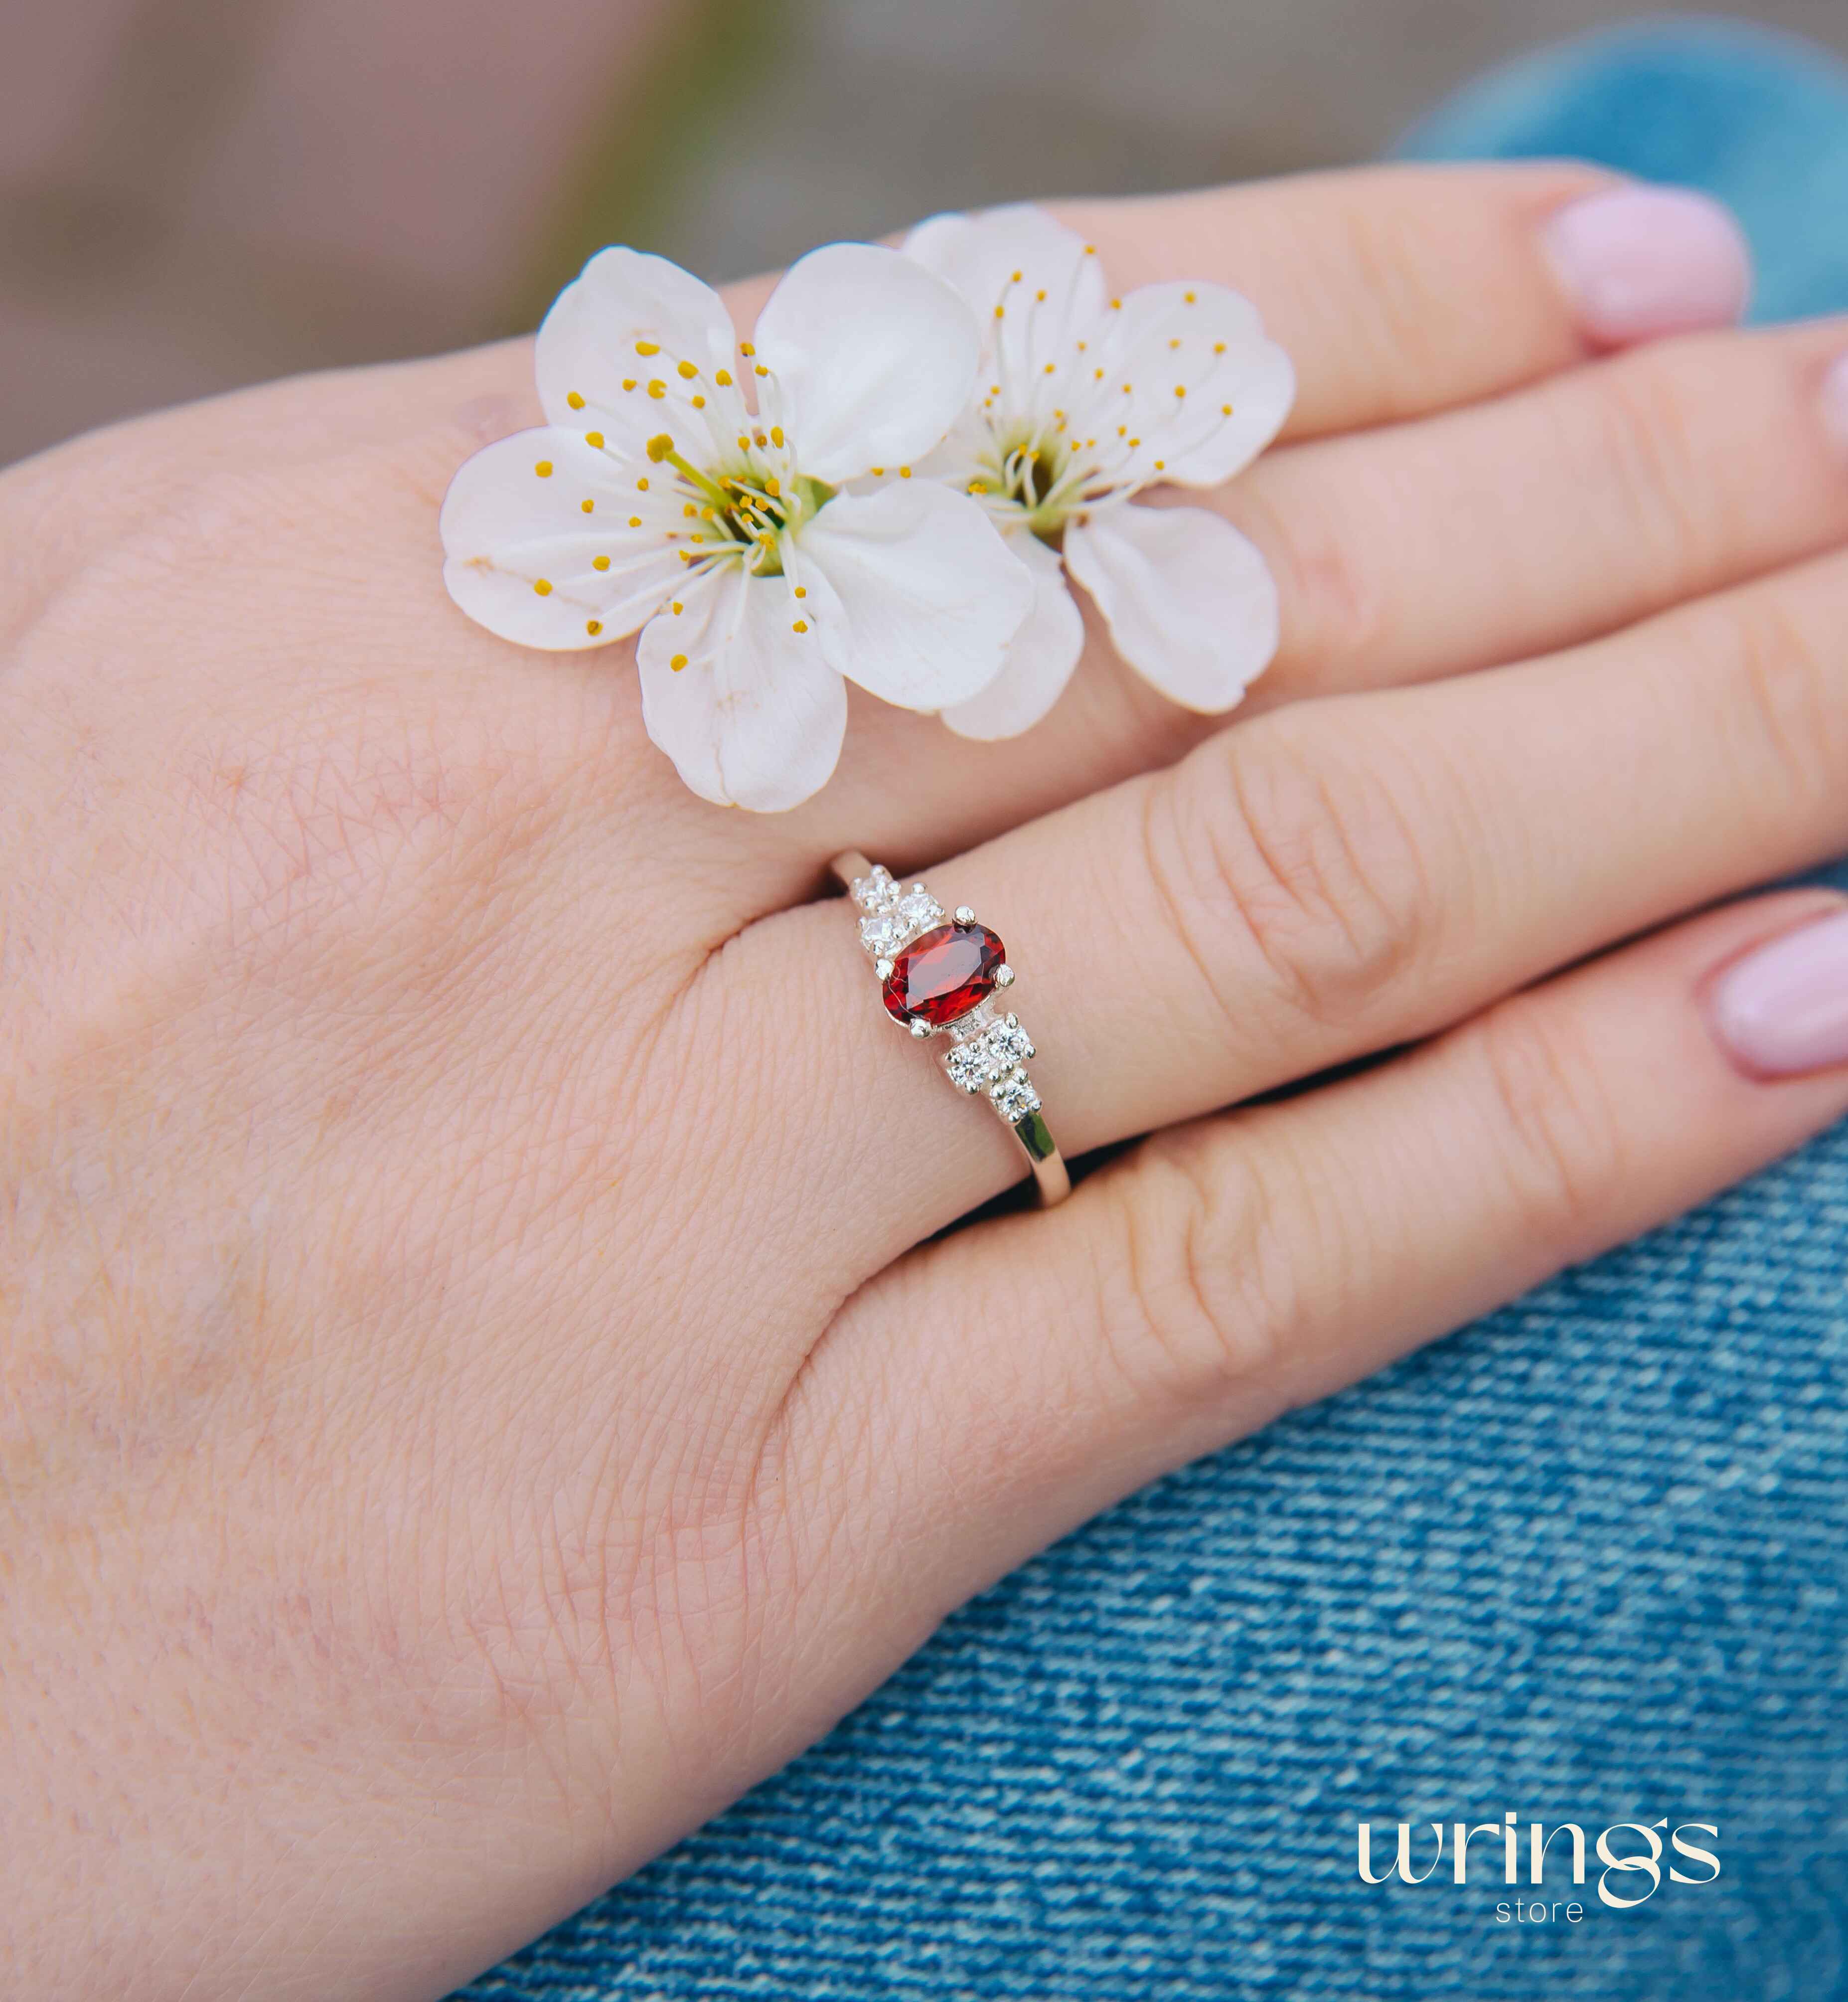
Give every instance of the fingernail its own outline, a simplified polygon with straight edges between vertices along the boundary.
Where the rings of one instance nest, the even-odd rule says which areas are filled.
[[[1734,323],[1743,312],[1752,282],[1750,252],[1739,225],[1726,208],[1689,189],[1630,185],[1582,199],[1553,214],[1543,230],[1543,247],[1571,301],[1584,331],[1597,342],[1616,346],[1680,332]]]
[[[1848,354],[1836,361],[1824,378],[1822,392],[1822,413],[1825,428],[1837,444],[1848,449]]]
[[[1848,912],[1837,912],[1761,946],[1728,969],[1714,985],[1708,998],[1710,1017],[1722,1045],[1744,1070],[1762,1077],[1797,1075],[1848,1062]]]

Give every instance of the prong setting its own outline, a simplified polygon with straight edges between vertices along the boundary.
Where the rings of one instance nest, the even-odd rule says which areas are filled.
[[[986,1098],[995,1115],[1008,1127],[1026,1156],[1042,1204],[1061,1202],[1070,1192],[1069,1177],[1026,1066],[1037,1052],[1018,1017],[995,1004],[994,992],[1011,988],[1016,978],[998,933],[978,921],[973,907],[961,904],[949,917],[921,881],[906,885],[855,850],[834,857],[830,872],[849,891],[863,947],[878,977],[887,1017],[920,1043],[936,1037],[946,1081],[961,1095]]]

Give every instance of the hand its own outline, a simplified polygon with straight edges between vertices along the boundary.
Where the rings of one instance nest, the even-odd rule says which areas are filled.
[[[1834,905],[1814,892],[1684,914],[1848,847],[1848,473],[1816,401],[1848,329],[1708,333],[1593,359],[1634,325],[1577,310],[1543,252],[1550,218],[1606,183],[1573,169],[1343,175],[1082,213],[1118,281],[1198,274],[1250,291],[1299,366],[1294,437],[1216,502],[1266,550],[1283,590],[1285,652],[1229,725],[1180,714],[1094,649],[1045,727],[988,746],[858,699],[839,776],[803,811],[766,821],[703,805],[644,738],[626,656],[526,654],[471,626],[442,595],[435,513],[449,473],[478,442],[532,421],[524,346],[277,386],[87,439],[0,481],[0,912],[5,968],[6,1344],[0,1365],[0,1829],[13,1993],[47,1996],[436,1996],[633,1868],[825,1729],[970,1593],[1111,1499],[1705,1196],[1848,1110],[1848,1069],[1789,1076],[1708,995],[1722,968]],[[914,868],[1006,938],[1049,1114],[1069,1155],[1153,1131],[1056,1209],[933,1236],[1019,1177],[1015,1143],[886,1022],[846,906],[819,897],[826,858],[848,846]],[[1411,1053],[1281,1100],[1217,1109],[1404,1044]]]

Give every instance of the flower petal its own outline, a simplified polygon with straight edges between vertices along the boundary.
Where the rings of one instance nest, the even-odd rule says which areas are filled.
[[[1058,555],[1029,533],[1008,537],[1008,546],[1024,563],[1034,580],[1034,597],[1032,610],[1009,645],[1001,674],[975,697],[944,709],[941,720],[952,731],[965,738],[986,741],[1013,737],[1043,719],[1069,682],[1081,654],[1085,637],[1083,617],[1065,581],[1063,566]]]
[[[1117,650],[1127,663],[1170,699],[1191,710],[1212,713],[1230,709],[1271,659],[1278,645],[1279,613],[1277,588],[1261,555],[1252,543],[1218,516],[1200,509],[1124,504],[1099,509],[1067,528],[1063,552],[1071,576],[1089,591],[1109,625]]]
[[[564,429],[601,433],[619,457],[640,459],[648,438],[664,430],[686,438],[706,438],[705,417],[690,406],[693,394],[711,396],[713,375],[734,362],[734,333],[724,304],[712,288],[665,259],[619,246],[599,252],[555,302],[538,333],[535,361],[538,390],[549,421]],[[689,379],[678,371],[683,361],[699,372]]]
[[[1129,295],[1109,315],[1111,336],[1104,377],[1073,406],[1072,433],[1124,439],[1125,480],[1136,484],[1156,480],[1197,486],[1219,484],[1246,466],[1277,434],[1295,398],[1294,371],[1288,354],[1265,336],[1257,308],[1243,296],[1223,287],[1179,281],[1147,286]]]
[[[1093,352],[1102,342],[1105,282],[1095,249],[1035,205],[1018,204],[975,215],[942,214],[919,225],[905,241],[904,253],[952,284],[974,310],[983,335],[983,364],[989,374],[978,385],[978,394],[994,391],[1007,414],[1022,418],[1069,403],[1073,371],[1090,378]]]
[[[803,531],[798,544],[804,581],[815,592],[818,630],[836,669],[884,700],[910,709],[934,710],[969,699],[1000,674],[1009,643],[1032,609],[1031,575],[976,503],[941,486],[914,478],[893,483],[871,494],[836,496]]]
[[[799,636],[792,631],[789,588],[783,580],[748,579],[736,568],[696,584],[681,616],[663,613],[644,628],[637,647],[645,723],[652,740],[671,757],[685,783],[703,799],[762,812],[785,811],[810,797],[825,783],[838,762],[848,713],[846,686],[825,657],[814,631]]]
[[[754,337],[758,361],[772,371],[780,392],[783,416],[804,474],[837,485],[875,466],[896,468],[920,459],[940,441],[967,406],[975,379],[979,341],[973,315],[952,289],[896,251],[862,244],[835,244],[812,252],[791,267],[759,316]]]
[[[619,482],[622,470],[569,433],[536,428],[498,440],[465,462],[453,476],[438,524],[445,552],[445,582],[452,598],[469,616],[502,637],[532,647],[564,650],[598,646],[637,630],[675,588],[684,567],[657,527],[630,528],[634,498]]]

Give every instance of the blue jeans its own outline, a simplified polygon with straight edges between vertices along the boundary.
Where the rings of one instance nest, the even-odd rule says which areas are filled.
[[[1693,1997],[1701,2002],[1848,1996],[1848,1128],[1689,1218],[1560,1279],[1376,1379],[1138,1494],[987,1592],[824,1742],[676,1850],[462,1993],[473,2002],[697,1997],[1357,1998]],[[1756,239],[1764,316],[1848,308],[1848,80],[1811,50],[1718,23],[1634,31],[1544,54],[1465,91],[1402,149],[1420,157],[1572,153],[1710,190],[1734,204]],[[1686,1858],[1632,1910],[1602,1903],[1595,1851],[1581,1887],[1562,1883],[1567,1836],[1550,1848],[1542,1921],[1519,1917],[1494,1834],[1417,1886],[1359,1881],[1356,1823],[1375,1822],[1374,1871],[1389,1867],[1397,1822],[1417,1823],[1414,1871],[1429,1863],[1431,1822],[1498,1823],[1508,1810],[1526,1824],[1710,1823],[1683,1838],[1718,1856],[1717,1882]],[[1607,1880],[1627,1899],[1649,1882],[1633,1871]],[[1634,1833],[1609,1838],[1613,1854],[1645,1853]]]

